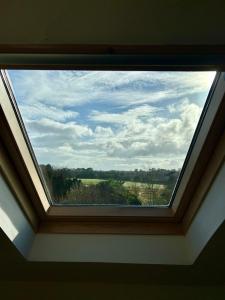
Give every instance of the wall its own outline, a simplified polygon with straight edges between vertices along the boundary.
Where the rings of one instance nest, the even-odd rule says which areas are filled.
[[[10,240],[24,256],[28,255],[32,243],[34,238],[34,233],[29,223],[26,218],[15,199],[15,198],[4,179],[0,172],[0,229],[3,230]]]

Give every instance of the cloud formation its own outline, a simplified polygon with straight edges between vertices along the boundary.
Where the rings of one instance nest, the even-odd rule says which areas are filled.
[[[95,169],[107,169],[130,170],[138,168],[146,169],[151,167],[160,168],[181,168],[188,149],[215,73],[211,72],[147,72],[79,71],[21,71],[17,70],[9,73],[15,92],[17,101],[36,155],[40,163],[50,163],[57,166],[80,167],[91,167]]]

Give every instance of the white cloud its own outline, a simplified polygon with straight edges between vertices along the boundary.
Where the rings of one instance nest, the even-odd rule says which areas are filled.
[[[147,112],[154,112],[153,108],[142,107],[117,114],[103,113],[103,117],[99,111],[97,116],[100,124],[104,119],[113,125],[117,123],[119,127],[115,130],[109,126],[105,127],[98,125],[93,130],[87,126],[79,125],[73,122],[62,123],[47,119],[29,122],[29,128],[32,132],[31,137],[39,158],[42,162],[77,167],[88,167],[112,169],[118,168],[133,169],[134,165],[139,168],[141,167],[160,167],[165,168],[169,166],[175,168],[180,168],[184,159],[201,112],[201,108],[185,99],[179,104],[167,107],[168,112],[162,117]],[[176,113],[176,118],[172,116]]]
[[[139,118],[148,118],[154,113],[160,110],[150,105],[143,105],[138,107],[130,109],[124,112],[120,113],[113,113],[94,111],[92,112],[89,117],[92,120],[98,122],[120,124],[126,124],[130,123]]]
[[[27,122],[27,127],[30,138],[33,143],[34,148],[39,147],[57,147],[64,146],[65,144],[69,145],[77,142],[84,137],[89,137],[93,135],[92,130],[87,126],[77,124],[73,122],[63,123],[45,118],[45,119],[30,121]]]
[[[201,72],[195,74],[176,72],[102,72],[24,71],[18,71],[15,75],[14,81],[20,109],[39,162],[70,167],[92,167],[96,169],[129,169],[154,167],[158,168],[177,168],[181,167],[189,146],[198,120],[201,112],[204,96],[201,101],[196,101],[198,93],[206,95],[215,74],[211,72],[207,73]]]
[[[71,119],[75,119],[79,114],[78,112],[70,110],[65,110],[61,108],[58,108],[54,106],[49,106],[45,104],[40,103],[36,103],[32,105],[20,105],[20,110],[24,119],[27,120],[33,120],[41,118],[46,118],[57,121],[66,121]]]
[[[138,71],[132,71],[128,72],[124,71],[95,71],[89,72],[85,71],[81,72],[69,71],[27,71],[14,71],[14,75],[13,82],[16,94],[21,100],[23,105],[39,103],[51,105],[55,107],[76,106],[92,102],[92,101],[113,103],[123,106],[145,103],[152,103],[170,98],[176,98],[186,96],[209,89],[216,72],[195,72],[193,76],[188,72],[160,72]]]
[[[100,138],[105,137],[103,138],[107,137],[111,137],[113,136],[113,132],[111,128],[110,127],[106,127],[98,126],[95,128],[95,137]]]

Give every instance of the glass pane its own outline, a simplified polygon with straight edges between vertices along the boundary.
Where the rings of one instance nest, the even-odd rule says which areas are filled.
[[[28,70],[10,70],[9,74],[19,109],[22,117],[38,163],[51,196],[51,201],[56,204],[91,205],[122,205],[155,206],[168,205],[178,177],[183,164],[210,88],[216,72],[109,71],[50,71]]]

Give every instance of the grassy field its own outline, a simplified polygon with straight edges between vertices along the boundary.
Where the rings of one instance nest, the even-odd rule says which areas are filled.
[[[82,183],[85,185],[95,185],[102,181],[106,181],[103,179],[81,179]]]
[[[129,181],[125,181],[124,184],[124,186],[128,188],[137,186],[139,188],[144,188],[149,185],[147,183],[137,182]],[[160,184],[153,184],[153,188],[163,188],[164,186]]]
[[[138,182],[128,181],[124,181],[124,186],[128,188],[135,187],[135,186],[139,188],[145,188],[147,185],[147,183]],[[81,179],[82,183],[85,185],[95,185],[99,183],[99,182],[106,181],[105,179],[92,179],[86,178],[88,179]],[[159,184],[153,184],[153,188],[163,188],[163,185]]]

